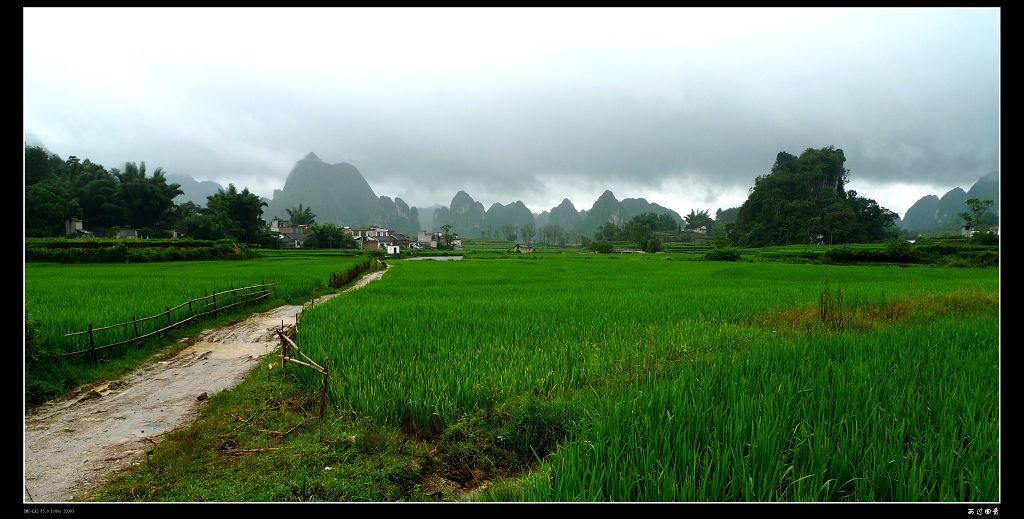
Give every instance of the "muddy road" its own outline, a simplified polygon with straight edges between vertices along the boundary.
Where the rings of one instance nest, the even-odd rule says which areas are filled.
[[[142,462],[146,453],[168,432],[192,422],[205,399],[222,390],[237,385],[258,363],[262,357],[280,349],[273,327],[293,324],[303,307],[299,305],[284,305],[227,326],[202,331],[192,344],[172,355],[152,362],[115,381],[97,384],[64,398],[43,404],[26,412],[24,419],[24,502],[68,502],[84,499],[107,481],[114,472]],[[375,271],[364,276],[346,291],[357,289],[381,277],[385,271]],[[331,294],[316,299],[317,305],[339,294]]]

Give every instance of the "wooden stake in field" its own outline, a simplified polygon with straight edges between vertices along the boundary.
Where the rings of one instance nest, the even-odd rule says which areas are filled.
[[[91,321],[89,324],[88,330],[90,346],[91,355],[94,366],[96,366],[98,363],[95,351],[95,348],[93,332],[93,324]]]
[[[282,369],[283,379],[286,379],[287,350],[287,342],[282,331],[281,336],[282,358]]]
[[[325,362],[323,374],[323,383],[321,399],[320,418],[322,420],[324,415],[326,402],[326,394],[328,377],[329,367],[329,357],[325,357]]]
[[[134,330],[135,335],[136,339],[139,335],[136,317],[133,313],[132,318],[132,322]]]

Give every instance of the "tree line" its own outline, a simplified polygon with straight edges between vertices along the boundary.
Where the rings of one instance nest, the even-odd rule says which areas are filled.
[[[662,250],[661,235],[699,229],[717,245],[735,245],[751,247],[794,244],[829,244],[881,242],[896,238],[898,234],[896,223],[898,215],[854,191],[844,189],[850,172],[844,168],[845,158],[843,150],[830,146],[818,149],[808,148],[798,156],[783,152],[779,153],[769,173],[757,177],[747,199],[740,207],[717,211],[715,219],[710,218],[709,210],[691,211],[684,219],[684,224],[677,226],[669,215],[641,214],[620,226],[607,222],[595,232],[592,241],[588,239],[585,244],[595,250],[611,250],[610,241],[629,241],[648,253]],[[967,221],[980,218],[977,213],[984,211],[984,207],[971,206],[972,212],[960,215]]]
[[[179,184],[167,182],[163,168],[158,168],[148,175],[145,163],[126,162],[123,169],[115,168],[108,170],[99,164],[73,156],[63,159],[39,146],[25,146],[25,232],[28,237],[62,236],[65,232],[65,222],[70,218],[80,219],[87,229],[133,228],[148,237],[169,237],[172,230],[195,239],[212,240],[230,238],[242,243],[276,247],[278,239],[263,219],[263,212],[266,202],[246,188],[240,191],[232,184],[207,198],[206,206],[202,207],[190,201],[176,205],[173,198],[183,194]],[[310,208],[301,206],[288,210],[294,225],[308,224],[306,245],[317,247],[355,247],[356,243],[349,233],[332,224],[315,224],[315,215]]]

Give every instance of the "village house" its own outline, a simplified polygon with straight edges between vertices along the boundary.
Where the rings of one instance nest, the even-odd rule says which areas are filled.
[[[272,219],[270,228],[271,232],[276,233],[278,241],[281,247],[294,248],[299,248],[303,247],[307,225],[302,225],[294,226],[288,221],[275,218]]]
[[[75,236],[83,233],[82,220],[77,218],[70,218],[65,221],[65,232],[67,237]]]
[[[408,247],[412,241],[410,236],[400,233],[393,233],[392,236],[394,244],[401,247]]]
[[[290,221],[275,218],[271,220],[270,231],[281,234],[290,234],[298,231],[300,227],[304,229],[306,225],[297,226],[293,226]]]
[[[354,238],[358,239],[361,238],[372,238],[387,237],[391,236],[391,230],[374,226],[368,227],[355,227],[347,228]]]
[[[438,239],[439,233],[420,230],[417,234],[416,243],[420,245],[420,248],[437,248]]]
[[[376,238],[366,237],[360,237],[355,239],[359,244],[360,248],[366,250],[376,250],[382,248],[380,242]]]
[[[415,248],[429,248],[436,249],[444,246],[444,235],[440,232],[430,232],[422,230],[418,232],[416,242],[410,242],[410,247]],[[463,247],[461,238],[457,235],[454,235],[450,244],[452,249],[461,250]]]
[[[968,223],[962,227],[962,237],[970,238],[979,233],[984,233],[987,231],[981,230],[976,230],[973,225]],[[999,236],[999,226],[991,226],[987,232]]]
[[[278,239],[282,246],[285,246],[291,248],[302,248],[305,240],[305,231],[306,225],[296,227],[290,232],[283,232],[278,234]]]

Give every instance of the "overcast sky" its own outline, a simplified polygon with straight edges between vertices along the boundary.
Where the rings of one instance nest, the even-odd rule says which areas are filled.
[[[833,145],[844,150],[852,188],[902,215],[919,197],[969,185],[999,167],[999,94],[1000,14],[998,9],[696,9],[690,8],[636,9],[24,8],[24,123],[25,133],[65,159],[71,154],[114,168],[128,161],[251,190],[267,198],[282,185],[293,164],[311,151],[328,163],[355,164],[377,194],[403,198],[410,206],[447,205],[460,189],[486,205],[521,200],[537,214],[568,198],[580,209],[588,209],[605,188],[620,198],[643,197],[680,212],[740,206],[757,176],[768,172],[777,154]]]

